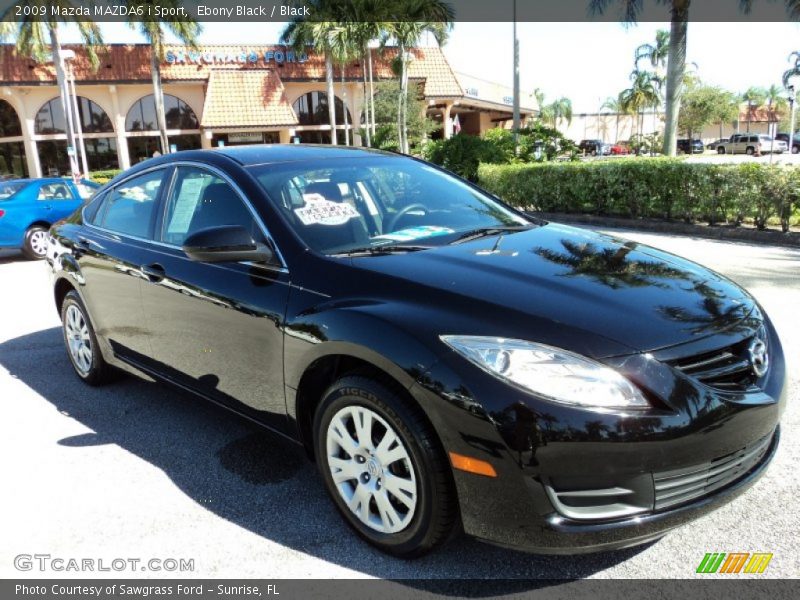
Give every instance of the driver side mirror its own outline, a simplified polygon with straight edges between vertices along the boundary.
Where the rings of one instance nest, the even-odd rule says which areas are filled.
[[[265,244],[255,242],[249,232],[242,226],[234,225],[232,226],[218,226],[200,230],[187,237],[183,244],[182,249],[192,261],[212,263],[247,261],[260,262],[271,262],[274,257],[272,250]]]

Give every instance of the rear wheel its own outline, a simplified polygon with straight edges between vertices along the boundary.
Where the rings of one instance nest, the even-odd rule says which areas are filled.
[[[725,148],[720,146],[716,148],[718,149],[717,150],[718,154],[725,154],[726,152]]]
[[[361,537],[384,552],[407,558],[423,555],[446,540],[455,527],[457,514],[452,478],[448,462],[433,431],[420,410],[383,383],[364,376],[348,376],[339,380],[329,388],[316,414],[314,426],[316,459],[327,490],[346,521]]]
[[[794,154],[798,154],[799,151],[800,153],[800,146],[797,146],[793,145],[791,149],[791,153]]]
[[[76,373],[83,381],[90,385],[100,385],[110,380],[114,374],[111,368],[102,357],[94,330],[79,295],[74,290],[67,293],[63,302],[61,311],[63,335],[69,358]]]
[[[749,155],[754,155],[755,151],[754,147],[750,146],[746,148],[746,154]]]
[[[48,243],[48,228],[36,225],[29,228],[25,234],[23,246],[22,250],[24,255],[31,260],[38,260],[43,259],[46,255]]]

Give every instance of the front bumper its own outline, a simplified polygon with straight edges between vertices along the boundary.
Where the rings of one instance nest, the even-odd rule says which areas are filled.
[[[465,533],[497,545],[541,553],[570,554],[615,549],[645,543],[734,499],[757,480],[774,456],[779,440],[779,421],[787,396],[785,363],[778,339],[770,325],[773,364],[760,393],[739,396],[721,394],[708,387],[676,375],[674,383],[661,389],[672,396],[670,408],[632,414],[604,413],[547,402],[521,391],[516,391],[487,374],[463,367],[464,361],[455,355],[442,358],[412,389],[419,403],[426,408],[446,450],[490,462],[499,476],[491,478],[453,470]],[[638,509],[603,517],[571,518],[553,496],[553,487],[568,491],[629,490]],[[666,502],[657,490],[666,477],[696,479],[695,472],[708,465],[710,472],[707,488]],[[637,362],[645,359],[641,355],[628,366],[647,377],[662,378],[673,370],[657,360],[652,373]],[[724,479],[713,479],[722,465],[733,466]]]

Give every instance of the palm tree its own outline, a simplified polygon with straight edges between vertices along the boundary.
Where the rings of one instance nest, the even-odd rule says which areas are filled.
[[[656,34],[656,40],[655,44],[646,43],[641,45],[636,49],[635,56],[635,63],[638,69],[640,60],[647,60],[653,68],[659,71],[665,68],[667,63],[669,49],[670,35],[667,30],[658,30]]]
[[[346,146],[350,146],[350,137],[347,104],[348,106],[347,90],[345,81],[346,77],[346,68],[348,64],[358,56],[360,49],[360,41],[354,38],[354,29],[342,26],[332,31],[331,36],[331,51],[332,59],[340,65],[340,73],[342,94],[345,141]]]
[[[128,24],[131,29],[138,29],[151,46],[151,75],[153,86],[156,115],[162,155],[170,152],[164,103],[164,97],[160,67],[166,53],[165,42],[165,28],[185,45],[197,49],[197,38],[201,30],[200,25],[189,16],[184,19],[166,20],[162,21],[154,19],[143,20],[135,15],[136,11],[132,11]],[[147,10],[159,5],[163,9],[177,10],[183,7],[183,0],[128,0],[128,5],[132,8],[142,8],[147,15]]]
[[[666,115],[664,145],[664,155],[675,156],[678,130],[678,120],[683,86],[682,81],[685,69],[687,42],[687,32],[690,15],[690,0],[655,0],[670,7],[671,25],[669,36],[666,88]],[[589,0],[590,12],[601,16],[612,4],[621,5],[627,22],[635,23],[642,9],[643,0]],[[783,0],[790,20],[800,17],[800,2],[796,0]],[[752,0],[737,0],[741,11],[748,13],[752,4]]]
[[[659,77],[653,73],[646,71],[634,70],[630,76],[632,84],[630,88],[623,90],[620,94],[619,100],[623,109],[637,115],[637,130],[639,135],[643,135],[643,122],[644,116],[643,112],[646,108],[657,107],[661,101],[661,96],[660,91],[661,81]]]
[[[384,46],[389,39],[394,39],[398,46],[397,64],[400,72],[400,90],[398,106],[398,136],[401,152],[408,153],[409,147],[407,136],[407,113],[409,49],[415,47],[424,34],[431,33],[439,46],[443,45],[446,41],[454,19],[454,12],[451,6],[442,0],[409,0],[400,4],[400,12],[397,16],[398,20],[386,23],[386,28],[382,42]]]
[[[280,37],[281,42],[290,46],[297,52],[304,52],[308,46],[312,46],[325,57],[328,113],[331,130],[331,145],[336,145],[337,141],[332,46],[334,35],[339,24],[335,21],[309,21],[301,17],[296,17],[285,27]],[[315,18],[328,18],[333,15],[332,6],[328,5],[333,3],[326,0],[319,0],[314,10]]]
[[[615,141],[618,141],[619,137],[619,127],[620,117],[625,111],[622,105],[621,94],[616,97],[608,97],[601,106],[601,110],[606,109],[610,111],[616,115],[615,132]]]
[[[769,131],[770,135],[774,135],[776,132],[772,130],[779,120],[778,117],[778,112],[782,112],[786,107],[787,102],[783,94],[783,89],[773,83],[770,87],[765,90],[765,98],[768,107]]]
[[[28,0],[14,3],[0,15],[0,21],[4,21],[0,34],[4,37],[16,38],[16,49],[18,53],[29,56],[37,62],[53,62],[56,70],[56,79],[60,94],[61,104],[65,119],[73,112],[68,91],[64,58],[62,53],[59,32],[59,23],[70,23],[76,25],[92,67],[95,71],[99,65],[97,51],[103,43],[101,33],[97,24],[90,20],[79,20],[69,17],[53,17],[54,12],[67,14],[78,5],[71,0]],[[41,8],[46,11],[47,18],[30,17],[16,20],[15,14],[17,6]],[[80,172],[76,158],[76,152],[69,156],[73,176]],[[74,149],[76,146],[72,128],[67,126],[67,145]],[[76,113],[74,118],[80,118]]]
[[[747,115],[747,131],[749,133],[753,110],[763,105],[766,95],[766,91],[762,88],[752,86],[742,94],[742,100],[747,102],[748,106]]]
[[[568,124],[571,124],[573,113],[571,100],[565,97],[561,97],[553,101],[549,106],[548,114],[552,120],[554,129],[557,129],[561,120],[566,120]]]

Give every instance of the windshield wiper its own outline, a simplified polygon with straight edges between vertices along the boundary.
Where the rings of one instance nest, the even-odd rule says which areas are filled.
[[[533,228],[533,224],[506,226],[497,226],[477,228],[463,233],[453,240],[450,244],[458,244],[480,238],[511,232],[523,231]]]
[[[431,248],[433,246],[415,245],[389,244],[384,245],[360,247],[332,254],[332,256],[368,256],[388,254],[412,252]]]

